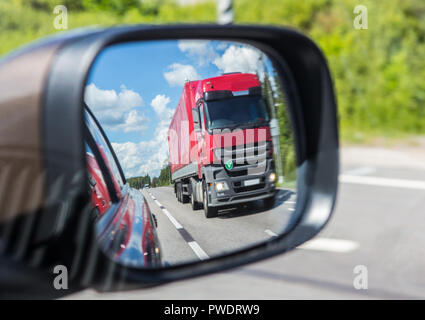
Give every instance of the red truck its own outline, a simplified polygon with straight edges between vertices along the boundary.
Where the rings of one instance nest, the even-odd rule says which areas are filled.
[[[276,176],[273,155],[273,146],[270,131],[270,119],[266,101],[262,93],[260,81],[255,74],[243,73],[229,73],[221,76],[200,80],[186,82],[168,131],[169,156],[172,180],[177,199],[184,204],[190,200],[194,211],[203,205],[205,216],[209,218],[217,216],[218,209],[256,200],[263,200],[266,208],[274,205]]]

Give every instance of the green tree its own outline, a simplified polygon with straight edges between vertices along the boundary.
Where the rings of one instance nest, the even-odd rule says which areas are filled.
[[[359,134],[383,135],[403,133],[414,134],[425,134],[425,59],[425,2],[421,0],[391,0],[381,1],[365,0],[360,3],[368,8],[368,30],[356,30],[353,26],[355,15],[352,10],[359,4],[358,0],[312,0],[308,1],[290,0],[235,0],[235,23],[264,23],[298,28],[316,41],[326,57],[332,74],[339,109],[340,127],[343,139],[349,140],[358,138]],[[95,24],[105,26],[126,23],[214,22],[216,18],[216,2],[212,0],[191,5],[182,6],[171,0],[155,1],[151,0],[0,0],[0,56],[17,47],[41,37],[54,33],[52,8],[58,4],[65,4],[68,8],[69,17],[68,24],[71,29]]]
[[[170,165],[168,164],[163,168],[161,169],[160,174],[158,178],[158,182],[160,186],[164,186],[169,185],[171,180],[170,172]]]

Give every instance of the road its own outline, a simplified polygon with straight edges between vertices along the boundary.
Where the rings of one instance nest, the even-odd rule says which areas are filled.
[[[425,233],[423,232],[425,224],[425,152],[423,147],[387,149],[359,147],[343,149],[339,192],[334,216],[326,228],[308,244],[283,255],[233,270],[188,280],[173,283],[155,288],[126,292],[100,294],[92,290],[87,290],[67,297],[73,299],[268,299],[391,299],[395,298],[408,299],[425,298]],[[353,269],[360,265],[367,269],[367,289],[354,289],[353,282],[356,276]],[[194,228],[187,226],[194,239],[201,238]],[[231,222],[233,218],[225,219],[217,218],[217,224]],[[178,206],[174,199],[164,200],[164,206],[171,205],[167,201],[173,200],[171,208]],[[206,252],[215,249],[200,240]],[[186,244],[187,255],[194,254]],[[183,224],[187,224],[185,219],[179,216]],[[197,215],[203,215],[201,210]]]
[[[149,206],[158,219],[158,227],[157,232],[161,246],[162,256],[163,261],[169,265],[212,257],[263,242],[280,233],[285,227],[289,218],[293,213],[295,206],[296,196],[293,191],[280,189],[277,193],[275,206],[270,210],[264,210],[262,201],[256,201],[248,206],[231,208],[224,210],[220,210],[217,218],[207,219],[202,209],[193,212],[190,203],[184,204],[178,202],[171,187],[163,187],[143,190],[143,194],[148,202]]]

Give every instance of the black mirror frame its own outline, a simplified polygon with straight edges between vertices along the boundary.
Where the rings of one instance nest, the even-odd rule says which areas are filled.
[[[81,287],[91,286],[101,291],[133,288],[158,284],[228,269],[273,256],[290,250],[315,236],[327,223],[334,208],[338,182],[338,137],[337,110],[331,78],[324,56],[315,44],[307,37],[294,30],[283,28],[261,26],[215,25],[168,25],[164,26],[135,26],[86,31],[65,39],[51,67],[44,93],[44,114],[41,122],[44,129],[45,161],[48,182],[47,193],[52,201],[62,202],[64,196],[72,195],[81,204],[70,206],[76,210],[67,210],[67,222],[59,232],[59,238],[75,251],[70,259],[70,273],[75,285]],[[207,260],[158,269],[138,269],[122,266],[110,260],[97,250],[94,236],[87,227],[83,235],[77,236],[71,232],[90,224],[81,205],[86,193],[85,166],[83,135],[83,94],[89,70],[100,51],[109,45],[132,41],[173,40],[171,39],[211,39],[244,42],[257,47],[269,56],[288,91],[289,108],[296,141],[298,199],[294,216],[286,232],[267,243],[256,245],[240,251]],[[58,175],[77,178],[64,183],[60,192],[54,189],[54,183]],[[65,161],[57,162],[57,154],[67,155]]]

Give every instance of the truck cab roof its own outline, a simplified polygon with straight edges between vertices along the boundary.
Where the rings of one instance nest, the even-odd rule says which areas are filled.
[[[246,73],[238,73],[226,73],[220,76],[208,78],[207,79],[191,81],[187,82],[185,85],[186,92],[190,93],[190,98],[192,101],[192,106],[195,106],[197,101],[202,97],[205,92],[215,91],[219,91],[223,90],[235,92],[248,90],[253,87],[258,87],[261,85],[259,80],[256,74]]]

